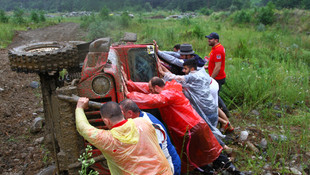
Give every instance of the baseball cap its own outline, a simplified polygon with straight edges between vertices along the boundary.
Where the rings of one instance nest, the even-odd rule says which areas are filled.
[[[209,35],[205,36],[206,38],[211,39],[219,39],[219,35],[215,32],[210,33]]]

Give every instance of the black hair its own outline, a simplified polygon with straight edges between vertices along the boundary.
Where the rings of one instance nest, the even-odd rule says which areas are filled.
[[[173,48],[177,49],[178,51],[180,48],[180,44],[176,44]]]
[[[165,82],[163,81],[164,80],[158,77],[153,77],[151,80],[151,84],[153,87],[157,85],[157,86],[162,87],[166,86],[165,85]]]
[[[112,121],[116,121],[124,118],[123,114],[122,113],[121,109],[118,103],[111,101],[109,102],[108,102],[102,105],[100,109],[100,113],[103,118],[108,118],[112,120]]]
[[[138,113],[140,110],[136,103],[133,101],[129,99],[126,99],[122,101],[118,104],[123,108],[121,109],[125,112],[127,112],[129,110],[133,111],[134,113]]]
[[[190,69],[193,68],[196,70],[197,70],[197,62],[195,58],[192,58],[184,60],[183,67],[186,66],[188,66]]]

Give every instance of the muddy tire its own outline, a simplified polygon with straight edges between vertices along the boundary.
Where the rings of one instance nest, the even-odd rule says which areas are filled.
[[[10,61],[11,70],[19,72],[32,73],[32,72],[39,73],[43,73],[51,71],[59,71],[65,68],[69,68],[74,67],[78,65],[78,52],[76,47],[73,43],[59,42],[40,42],[38,43],[30,44],[17,47],[9,50],[8,56]]]

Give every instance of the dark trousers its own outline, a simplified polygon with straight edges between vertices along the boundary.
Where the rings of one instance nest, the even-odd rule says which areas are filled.
[[[219,85],[218,98],[218,105],[223,111],[227,116],[228,117],[230,117],[230,115],[229,111],[226,106],[224,102],[221,98],[219,94],[220,91],[223,84],[225,84],[226,80],[226,78],[218,80],[216,80]]]
[[[219,93],[223,84],[225,84],[226,80],[226,78],[218,80],[216,80],[219,86],[219,90],[218,93]]]

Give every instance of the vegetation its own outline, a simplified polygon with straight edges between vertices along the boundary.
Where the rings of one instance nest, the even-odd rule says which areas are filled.
[[[95,0],[84,1],[82,0],[68,0],[64,1],[58,0],[33,0],[29,1],[19,0],[0,0],[1,5],[2,3],[1,9],[9,11],[14,10],[18,7],[26,9],[38,9],[53,12],[76,11],[86,10],[89,11],[100,11],[102,7],[106,6],[108,8],[114,11],[117,10],[121,10],[142,11],[149,12],[153,9],[168,10],[193,11],[202,9],[203,8],[212,10],[217,11],[225,10],[225,11],[229,10],[234,11],[234,10],[247,9],[253,7],[258,7],[265,6],[267,2],[271,2],[276,5],[276,7],[280,9],[285,8],[289,8],[310,9],[310,5],[309,0],[206,0],[168,0],[170,1],[162,0]]]
[[[98,172],[93,170],[89,170],[89,167],[95,163],[95,161],[92,157],[92,147],[89,145],[87,145],[86,149],[85,147],[85,152],[80,155],[80,159],[79,157],[78,161],[81,162],[82,166],[81,165],[81,170],[78,171],[80,175],[99,175],[99,173]]]
[[[239,5],[228,6],[228,11],[218,12],[214,9],[204,8],[200,12],[209,16],[201,15],[197,17],[184,17],[180,19],[151,19],[155,16],[161,16],[165,17],[180,12],[174,11],[157,11],[155,3],[150,2],[152,12],[144,13],[134,13],[134,18],[129,17],[129,12],[112,13],[108,5],[100,10],[100,13],[78,18],[58,18],[59,22],[73,20],[80,23],[83,28],[88,32],[88,41],[100,37],[111,36],[115,42],[119,40],[125,31],[138,33],[138,43],[151,43],[155,38],[161,50],[171,50],[176,43],[191,43],[197,54],[203,57],[211,51],[204,36],[214,31],[220,34],[220,41],[226,49],[226,66],[227,80],[220,95],[222,96],[234,116],[230,119],[235,126],[245,129],[251,126],[253,135],[258,137],[251,140],[259,143],[262,137],[266,138],[269,146],[265,149],[261,149],[259,153],[250,152],[245,146],[233,145],[233,147],[238,147],[237,165],[242,170],[250,170],[256,174],[263,174],[262,169],[266,162],[270,165],[271,169],[284,174],[290,172],[286,168],[296,154],[303,155],[309,152],[310,133],[309,126],[310,121],[309,112],[310,103],[309,99],[310,35],[306,33],[310,31],[310,26],[308,22],[310,18],[310,11],[296,9],[292,10],[286,9],[278,11],[278,7],[271,3],[260,7],[245,9],[238,9]],[[13,35],[13,30],[20,30],[32,25],[36,26],[49,24],[58,22],[47,18],[45,22],[40,21],[36,24],[31,24],[35,20],[30,20],[32,15],[22,15],[23,19],[18,19],[18,14],[9,16],[0,12],[0,38],[3,45],[8,44],[11,38],[5,38]],[[300,166],[307,166],[310,162],[302,155],[297,160]],[[271,134],[283,135],[286,139],[279,139],[275,141],[270,138]],[[260,115],[254,115],[252,110],[259,111]],[[7,21],[2,21],[2,16],[7,17]],[[298,4],[307,3],[300,0]],[[235,4],[240,1],[231,1]],[[15,23],[24,20],[24,23]],[[123,3],[131,2],[127,0]],[[214,2],[210,0],[205,2]],[[155,1],[158,3],[163,1]]]
[[[246,147],[231,145],[238,148],[237,155],[239,161],[235,163],[243,170],[250,170],[256,174],[264,174],[262,167],[268,162],[272,169],[284,174],[290,172],[286,167],[296,154],[303,155],[309,151],[307,144],[310,140],[307,123],[310,123],[309,112],[309,96],[310,36],[305,33],[310,30],[309,26],[304,26],[296,31],[300,21],[287,17],[298,13],[303,15],[299,17],[310,19],[309,11],[293,10],[285,10],[285,12],[276,10],[271,3],[264,7],[246,10],[237,10],[233,12],[215,12],[210,16],[200,16],[195,18],[187,17],[180,19],[151,19],[152,16],[170,16],[169,12],[155,11],[151,13],[143,13],[133,19],[128,20],[129,26],[117,22],[122,16],[114,16],[104,22],[106,26],[101,27],[97,25],[96,31],[109,31],[114,40],[118,41],[123,32],[127,31],[138,33],[138,43],[151,43],[153,39],[157,41],[161,50],[171,50],[176,43],[191,43],[198,54],[203,57],[209,53],[211,48],[207,46],[207,41],[204,36],[214,31],[220,33],[220,42],[225,46],[227,55],[226,63],[227,81],[221,94],[233,115],[232,122],[242,130],[254,125],[253,134],[256,139],[251,139],[255,143],[259,143],[261,138],[265,138],[269,146],[257,153],[249,151]],[[273,134],[282,135],[286,139],[274,141],[269,137]],[[298,159],[300,166],[306,166],[309,162],[301,155]],[[252,110],[259,111],[260,115],[254,115]],[[92,29],[88,28],[89,33],[93,33]],[[111,28],[107,25],[112,23]]]

